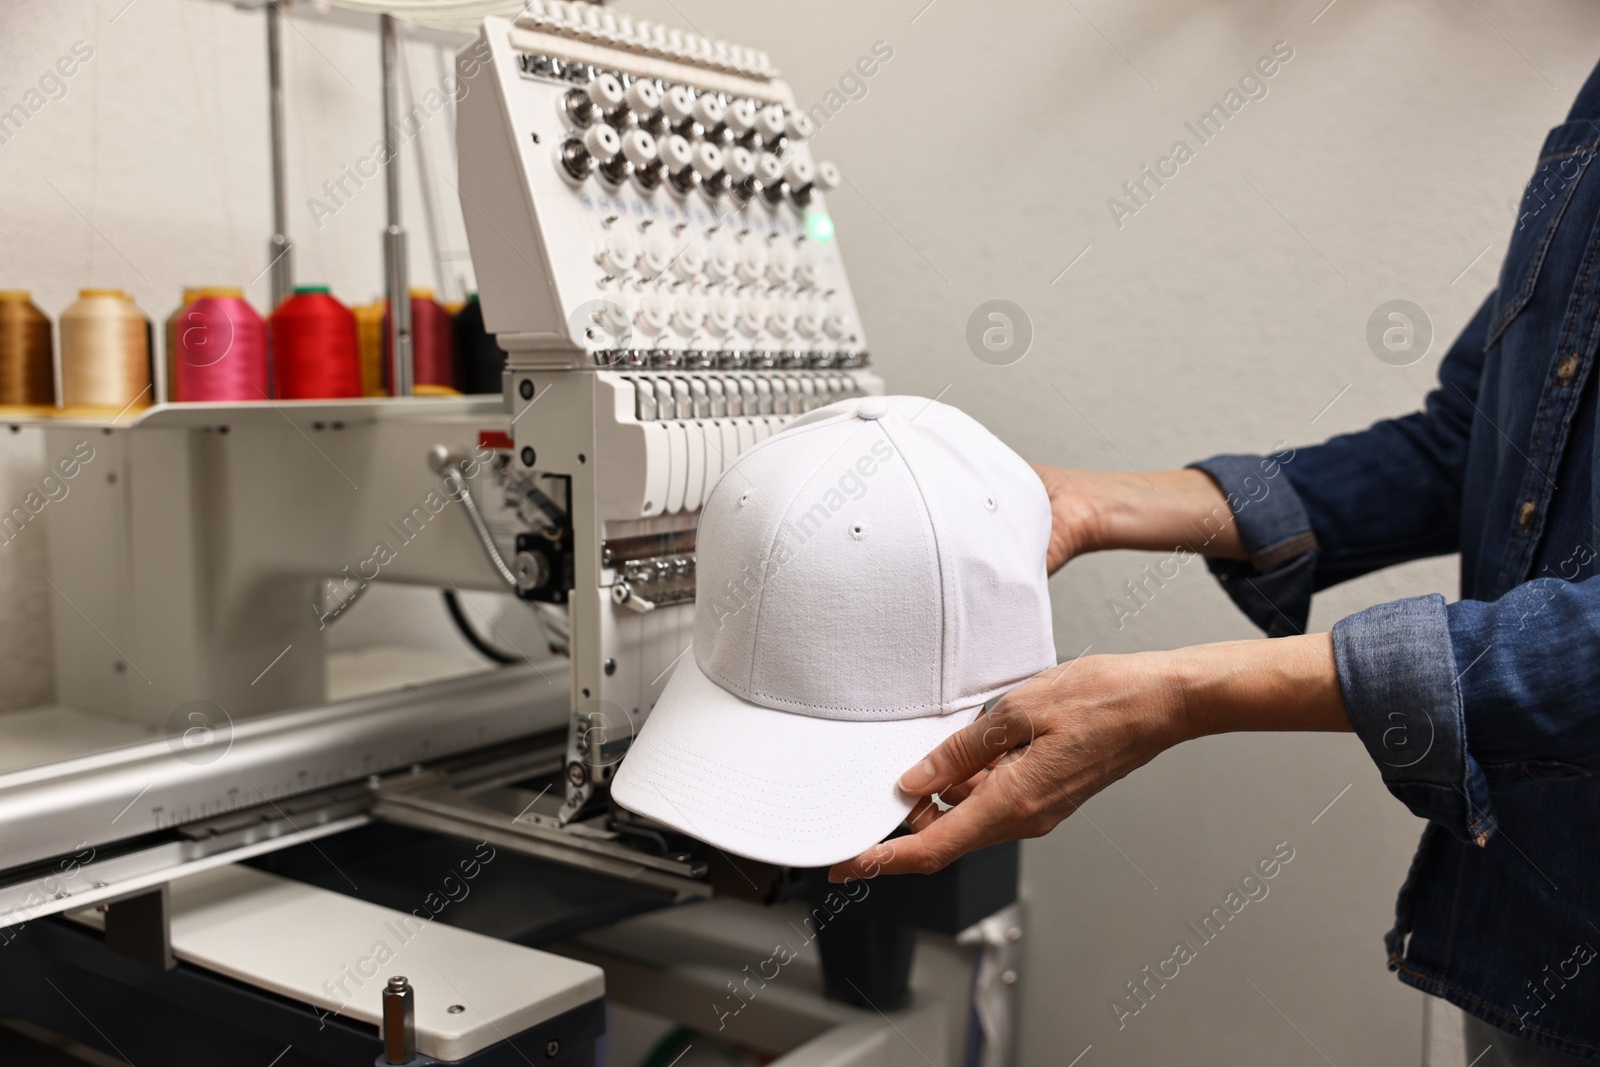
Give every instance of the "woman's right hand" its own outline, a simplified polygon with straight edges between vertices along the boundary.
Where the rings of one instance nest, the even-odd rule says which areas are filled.
[[[1047,573],[1053,574],[1068,561],[1098,547],[1100,526],[1095,504],[1093,473],[1035,464],[1033,468],[1040,477],[1048,495],[1052,516],[1052,528],[1047,550]]]
[[[1070,560],[1091,551],[1116,548],[1165,551],[1181,545],[1203,555],[1234,559],[1248,559],[1224,496],[1208,475],[1196,469],[1131,473],[1061,468],[1037,464],[1032,466],[1046,489],[1052,513],[1052,528],[1047,550],[1047,572],[1052,574]]]

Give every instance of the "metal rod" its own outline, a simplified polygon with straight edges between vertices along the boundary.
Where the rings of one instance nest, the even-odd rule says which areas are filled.
[[[413,394],[413,371],[412,330],[405,231],[400,224],[399,106],[397,74],[398,30],[392,15],[380,15],[381,55],[387,209],[387,224],[384,243],[386,283],[388,303],[391,396],[409,396]]]
[[[427,138],[423,134],[417,112],[413,79],[408,54],[400,53],[400,70],[408,116],[417,125],[414,131],[414,141],[418,172],[418,181],[424,216],[424,230],[434,267],[435,285],[440,300],[448,302],[452,297],[448,279],[444,271],[440,248],[438,213],[434,200],[435,184],[432,178]]]
[[[285,162],[285,139],[280,12],[278,2],[266,5],[267,59],[269,84],[270,145],[274,232],[269,242],[271,306],[274,310],[293,290],[292,245],[287,235],[287,220]]]

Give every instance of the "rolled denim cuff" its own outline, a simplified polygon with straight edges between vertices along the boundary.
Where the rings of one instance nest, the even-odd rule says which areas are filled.
[[[1332,630],[1337,673],[1349,718],[1391,792],[1416,815],[1438,824],[1463,841],[1483,845],[1497,827],[1484,772],[1468,752],[1462,696],[1444,596],[1432,594],[1378,605],[1340,620]]]
[[[1275,459],[1252,455],[1221,455],[1189,465],[1211,477],[1223,492],[1246,551],[1250,554],[1249,562],[1208,559],[1208,567],[1237,606],[1271,638],[1305,632],[1314,585],[1317,543],[1302,501]]]

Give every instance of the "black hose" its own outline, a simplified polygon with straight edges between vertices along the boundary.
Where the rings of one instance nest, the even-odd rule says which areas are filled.
[[[466,641],[477,651],[489,660],[502,665],[512,665],[526,662],[523,656],[504,653],[484,639],[473,627],[466,617],[455,591],[447,589],[442,591],[445,605],[454,623]]]

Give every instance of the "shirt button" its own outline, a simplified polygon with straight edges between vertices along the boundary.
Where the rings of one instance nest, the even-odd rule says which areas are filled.
[[[1569,383],[1576,371],[1578,364],[1578,356],[1575,352],[1567,356],[1558,364],[1557,377],[1563,385]]]
[[[1523,503],[1519,511],[1518,521],[1520,526],[1525,530],[1530,524],[1536,509],[1536,501],[1530,500]]]

